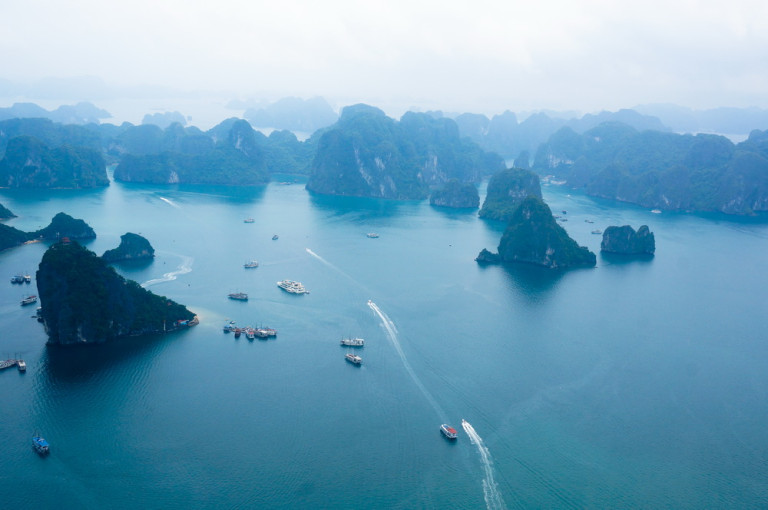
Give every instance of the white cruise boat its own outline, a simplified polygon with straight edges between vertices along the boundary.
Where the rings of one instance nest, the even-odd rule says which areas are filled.
[[[259,265],[258,261],[254,260],[252,260],[245,263],[244,264],[244,268],[257,268]]]
[[[286,291],[290,293],[297,294],[307,294],[310,292],[303,286],[304,285],[300,282],[289,280],[284,280],[277,282],[277,286]]]
[[[344,338],[340,341],[340,345],[344,346],[353,347],[363,347],[364,345],[364,339],[360,338]]]
[[[362,359],[360,356],[349,353],[345,355],[345,359],[349,362],[356,365],[361,365],[362,363]]]

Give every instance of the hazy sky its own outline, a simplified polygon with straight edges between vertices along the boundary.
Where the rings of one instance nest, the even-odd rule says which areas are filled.
[[[391,111],[409,107],[490,113],[547,108],[594,111],[654,102],[671,102],[696,108],[720,106],[768,106],[768,2],[745,0],[713,1],[656,0],[634,1],[512,1],[390,0],[386,1],[208,0],[67,0],[0,1],[0,78],[25,83],[48,77],[98,76],[111,86],[154,84],[182,90],[226,91],[233,99],[324,96],[337,106],[363,101]]]

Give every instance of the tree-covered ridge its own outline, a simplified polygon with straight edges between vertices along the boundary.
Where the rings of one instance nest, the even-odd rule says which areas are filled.
[[[150,259],[154,257],[154,249],[146,238],[138,234],[128,232],[121,236],[121,241],[119,247],[106,251],[101,257],[108,262],[113,262],[125,260],[129,260]]]
[[[0,220],[4,220],[16,217],[16,215],[14,214],[7,208],[1,204],[0,205]]]
[[[768,210],[768,167],[767,132],[753,131],[748,140],[736,146],[725,137],[714,135],[683,135],[653,131],[637,131],[623,124],[603,124],[580,135],[565,127],[553,135],[548,142],[540,147],[536,155],[534,169],[541,174],[552,174],[567,181],[568,186],[583,189],[590,195],[620,200],[658,209],[692,211],[719,211],[730,214],[748,214]]]
[[[540,181],[538,175],[528,170],[517,168],[510,168],[496,173],[491,177],[487,189],[486,197],[478,216],[484,218],[505,221],[509,220],[519,205],[529,196],[542,197]]]
[[[42,309],[42,316],[49,343],[66,345],[86,343],[101,343],[121,337],[160,333],[175,329],[178,320],[191,320],[195,315],[182,305],[146,290],[134,281],[125,279],[98,256],[75,242],[60,243],[51,246],[43,256],[36,277]]]
[[[21,245],[31,239],[31,235],[28,233],[0,223],[0,251],[13,247]]]
[[[614,253],[628,255],[652,255],[655,251],[655,237],[647,225],[643,225],[636,231],[629,225],[622,226],[608,226],[603,233],[601,244],[601,252]]]
[[[449,119],[437,119],[428,114],[408,112],[398,122],[386,116],[380,109],[360,104],[344,108],[338,122],[321,135],[307,187],[311,191],[326,194],[346,195],[401,199],[420,199],[428,197],[430,186],[440,185],[453,178],[463,182],[478,182],[482,177],[504,167],[500,156],[486,153],[469,139],[460,137],[456,123]]]
[[[80,146],[63,145],[56,147],[50,147],[36,137],[22,135],[8,140],[4,156],[0,162],[0,186],[14,188],[90,188],[108,185],[105,162],[100,151]]]
[[[596,256],[585,247],[580,247],[555,220],[549,207],[538,197],[529,196],[521,203],[512,216],[498,246],[498,254],[491,253],[484,249],[477,258],[478,262],[522,262],[552,268],[564,268],[584,266],[593,267],[596,263]]]
[[[434,206],[457,208],[477,208],[479,205],[479,194],[475,185],[471,183],[462,183],[455,179],[450,179],[443,185],[432,191],[430,198],[430,204]]]

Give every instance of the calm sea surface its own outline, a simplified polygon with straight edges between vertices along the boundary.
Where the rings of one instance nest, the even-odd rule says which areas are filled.
[[[157,258],[147,265],[116,266],[121,274],[184,304],[200,316],[201,325],[178,334],[80,349],[47,348],[43,329],[18,302],[36,286],[9,284],[14,273],[34,272],[47,245],[33,244],[0,252],[0,358],[23,357],[29,366],[25,375],[12,368],[0,372],[0,491],[3,508],[619,508],[767,507],[768,496],[768,222],[686,214],[653,214],[637,207],[591,199],[553,186],[543,190],[555,214],[567,210],[565,228],[579,243],[598,253],[600,237],[589,232],[612,225],[649,225],[657,240],[656,258],[630,261],[598,255],[598,268],[556,272],[530,267],[480,267],[472,260],[483,247],[496,250],[504,225],[479,220],[476,213],[434,209],[425,203],[309,195],[301,184],[249,188],[113,185],[96,191],[0,191],[0,201],[20,217],[6,223],[26,231],[41,228],[60,210],[90,223],[99,237],[86,245],[99,254],[116,246],[124,232],[141,233],[155,246]],[[221,332],[226,321],[277,328],[276,340],[250,341]],[[347,364],[339,340],[345,336],[365,337],[362,368]],[[51,455],[42,459],[32,451],[30,437],[37,429],[51,442]],[[275,286],[282,278],[302,281],[312,294],[290,295]],[[459,429],[459,440],[451,444],[438,433],[441,422]],[[250,294],[246,303],[226,299],[235,290]],[[250,258],[261,262],[256,270],[241,267]]]

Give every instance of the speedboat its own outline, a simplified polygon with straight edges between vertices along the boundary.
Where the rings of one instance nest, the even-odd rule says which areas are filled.
[[[458,435],[456,430],[452,427],[446,424],[441,424],[440,429],[441,433],[448,439],[453,440],[457,439]]]

